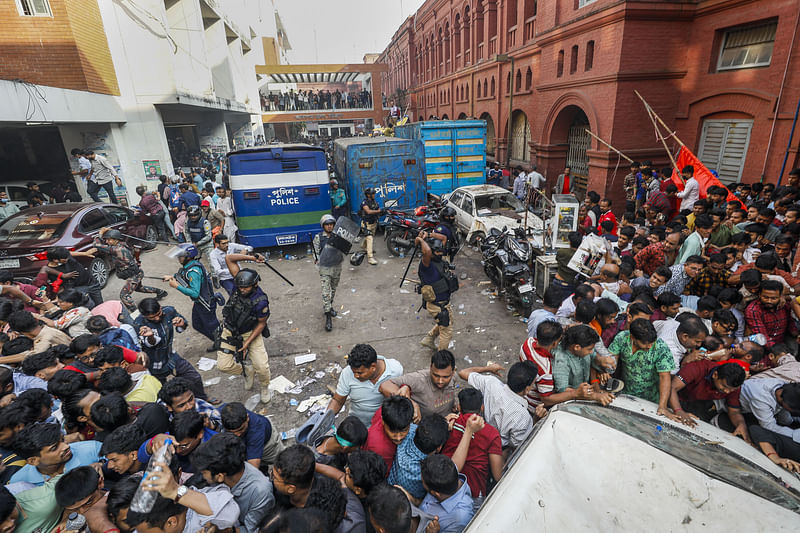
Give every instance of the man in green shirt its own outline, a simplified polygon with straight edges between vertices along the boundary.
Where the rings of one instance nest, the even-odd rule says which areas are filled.
[[[52,478],[40,486],[15,494],[19,511],[15,533],[31,533],[37,530],[44,532],[50,532],[57,526],[61,519],[62,509],[57,502],[55,492],[55,485],[64,474]]]
[[[695,231],[686,238],[678,253],[675,264],[685,263],[689,256],[697,255],[703,256],[705,248],[712,231],[713,221],[708,215],[703,214],[696,217],[695,224]]]
[[[730,245],[731,241],[733,235],[741,232],[742,230],[738,228],[729,220],[725,221],[726,215],[725,210],[718,208],[712,210],[710,214],[713,222],[712,231],[708,243],[716,249],[721,249]]]
[[[589,326],[581,324],[566,328],[562,341],[553,351],[554,359],[552,370],[555,392],[559,393],[569,389],[589,388],[592,393],[588,398],[607,406],[614,399],[614,395],[601,389],[598,379],[590,379],[597,371],[593,372],[591,366],[596,356],[595,345],[600,339],[595,330]]]
[[[658,403],[658,413],[676,421],[678,419],[667,407],[671,389],[671,372],[675,367],[674,359],[666,343],[657,336],[656,330],[650,321],[641,318],[633,321],[630,325],[628,331],[622,331],[616,336],[609,347],[609,352],[617,358],[622,367],[622,378],[625,384],[625,393]]]

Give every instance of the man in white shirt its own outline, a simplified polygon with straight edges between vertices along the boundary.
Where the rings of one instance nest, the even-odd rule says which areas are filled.
[[[679,211],[692,210],[695,202],[700,199],[700,195],[699,184],[693,176],[694,172],[693,166],[687,165],[682,169],[681,174],[684,181],[684,189],[676,194],[677,197],[682,199]]]
[[[118,186],[122,186],[122,182],[113,166],[109,163],[105,157],[96,154],[90,150],[85,153],[86,157],[91,163],[92,172],[87,182],[87,192],[95,202],[101,202],[98,193],[100,189],[105,189],[111,202],[115,204],[119,203],[114,193],[114,189],[112,183],[112,178]]]
[[[537,190],[542,190],[545,182],[545,178],[542,174],[537,171],[537,166],[535,165],[531,165],[531,169],[527,176],[527,180],[531,187]]]
[[[234,280],[227,266],[225,257],[229,254],[252,254],[253,250],[251,246],[242,245],[230,242],[227,236],[223,234],[219,234],[214,237],[215,247],[210,253],[209,257],[211,268],[213,273],[217,278],[220,284],[226,291],[230,298],[235,290]],[[246,260],[259,261],[261,258],[260,254],[255,254]]]
[[[235,212],[234,211],[232,199],[228,194],[228,190],[223,187],[217,187],[216,191],[218,198],[216,208],[221,211],[225,218],[225,221],[222,232],[231,242],[235,242],[235,238],[238,228],[234,216]]]

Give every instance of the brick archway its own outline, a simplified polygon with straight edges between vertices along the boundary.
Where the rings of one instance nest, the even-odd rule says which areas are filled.
[[[577,110],[582,111],[587,117],[590,131],[597,131],[598,124],[597,113],[590,101],[581,93],[574,92],[564,94],[554,102],[544,122],[542,145],[556,145],[566,143],[570,124]]]

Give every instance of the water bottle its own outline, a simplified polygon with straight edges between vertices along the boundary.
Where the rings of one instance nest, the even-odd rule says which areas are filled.
[[[70,532],[74,531],[82,533],[87,531],[87,524],[86,519],[83,515],[76,512],[73,512],[68,515],[68,520],[65,527],[65,530]]]
[[[156,463],[162,463],[169,464],[172,458],[172,452],[169,448],[173,440],[167,439],[164,444],[151,456],[141,482],[131,502],[130,510],[142,513],[146,513],[151,511],[159,493],[155,491],[144,491],[144,485],[149,475],[157,477],[162,470],[161,466],[156,466]]]
[[[766,336],[760,333],[756,334],[753,334],[746,338],[746,340],[753,342],[761,346],[764,346],[768,340]]]
[[[306,251],[306,255],[312,255],[312,247],[310,243],[307,246]]]

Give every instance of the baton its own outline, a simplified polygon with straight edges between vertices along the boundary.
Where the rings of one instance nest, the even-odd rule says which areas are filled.
[[[418,246],[415,246],[412,251],[410,255],[410,258],[406,268],[404,272],[404,274],[400,284],[400,288],[403,288],[402,287],[405,282],[408,272],[417,252]]]
[[[140,241],[150,243],[171,245],[173,243],[163,241],[153,240],[144,239],[127,234],[123,233],[121,233],[122,236],[134,239]]]
[[[277,275],[291,286],[294,287],[294,284],[277,270],[273,267],[267,262],[265,261],[263,265],[268,267],[270,269]]]

